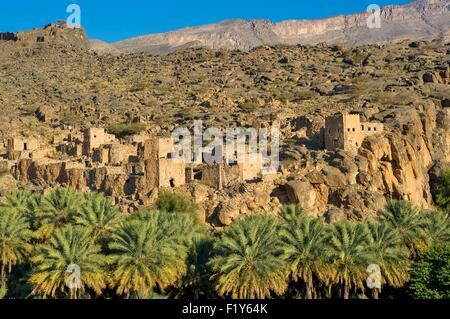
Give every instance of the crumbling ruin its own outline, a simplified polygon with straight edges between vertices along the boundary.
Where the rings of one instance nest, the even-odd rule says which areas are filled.
[[[360,122],[360,114],[340,113],[326,118],[325,125],[325,146],[328,151],[334,151],[340,149],[352,152],[356,152],[361,146],[364,139],[368,136],[381,133],[383,132],[384,128],[383,123]]]
[[[66,136],[55,136],[50,146],[43,147],[34,139],[11,138],[7,143],[6,158],[13,162],[11,170],[12,174],[17,180],[53,186],[61,185],[82,189],[100,191],[116,198],[118,202],[140,200],[144,202],[155,189],[180,187],[186,184],[199,183],[218,190],[247,181],[260,179],[263,166],[262,156],[258,154],[247,154],[244,159],[228,164],[224,158],[222,163],[208,164],[198,163],[186,164],[184,160],[180,160],[172,157],[175,147],[175,142],[172,138],[144,136],[140,136],[136,139],[127,139],[119,140],[113,135],[107,133],[104,128],[87,128],[80,134],[74,131],[67,132]],[[58,153],[61,159],[50,156]]]

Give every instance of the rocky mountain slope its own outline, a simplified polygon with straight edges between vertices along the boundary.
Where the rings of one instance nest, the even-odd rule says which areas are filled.
[[[442,40],[426,41],[404,41],[396,44],[351,46],[341,45],[281,45],[260,47],[244,52],[226,50],[190,49],[162,56],[143,54],[101,55],[86,48],[86,39],[82,32],[73,33],[62,26],[55,25],[20,35],[23,40],[0,41],[0,141],[0,155],[5,152],[7,139],[11,137],[35,137],[43,144],[55,143],[69,133],[74,134],[87,127],[104,127],[138,117],[145,124],[146,134],[167,136],[175,128],[181,126],[192,128],[194,119],[202,119],[206,127],[250,126],[261,127],[277,121],[281,128],[281,168],[278,175],[257,183],[244,183],[220,190],[199,183],[181,187],[180,191],[188,192],[201,207],[207,221],[216,226],[225,225],[250,212],[275,213],[285,203],[300,203],[309,214],[330,220],[349,219],[363,219],[373,215],[390,199],[403,198],[422,208],[433,208],[433,180],[442,168],[450,164],[450,45]],[[59,154],[52,154],[53,163],[26,161],[12,172],[0,168],[0,195],[18,186],[40,191],[60,185],[90,185],[85,174],[65,175],[64,158]],[[363,121],[376,121],[384,123],[385,131],[381,136],[366,139],[356,155],[341,151],[329,152],[324,149],[324,125],[326,117],[340,111],[357,112]],[[130,198],[124,192],[127,178],[106,180],[98,173],[99,179],[91,188],[122,199],[130,210],[146,205],[147,194]],[[45,41],[36,43],[36,35],[45,36]],[[41,114],[45,112],[48,120],[42,123]]]
[[[146,52],[154,54],[161,54],[194,47],[204,47],[212,49],[227,48],[233,50],[249,50],[258,46],[265,45],[286,44],[290,45],[303,44],[315,44],[323,42],[330,44],[342,43],[355,44],[382,43],[395,42],[407,39],[412,40],[441,38],[445,40],[450,38],[450,25],[449,0],[417,0],[409,4],[402,6],[388,6],[381,9],[381,29],[368,29],[367,24],[368,13],[364,13],[338,16],[320,20],[294,20],[275,23],[265,20],[243,20],[239,19],[224,21],[219,23],[197,27],[187,28],[176,31],[160,34],[147,35],[118,42],[109,46],[104,43],[93,43],[93,49],[103,52],[117,53],[117,51],[128,52]]]

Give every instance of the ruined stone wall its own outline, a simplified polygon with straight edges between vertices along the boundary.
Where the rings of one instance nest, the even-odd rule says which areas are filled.
[[[222,164],[215,164],[211,165],[205,165],[201,167],[201,183],[209,186],[215,189],[219,190],[223,188],[223,169]]]
[[[32,138],[26,139],[16,138],[12,138],[8,140],[7,145],[7,150],[10,151],[33,151],[39,148],[39,144],[37,140]]]
[[[159,174],[158,187],[164,187],[166,188],[177,187],[185,184],[185,172],[186,166],[183,161],[176,161],[172,159],[165,159],[163,158],[158,160],[158,166]]]
[[[366,122],[361,122],[361,130],[364,135],[364,136],[368,136],[378,134],[383,132],[384,130],[384,126],[382,123]]]
[[[343,126],[343,130],[344,150],[349,151],[356,151],[361,145],[364,139],[364,135],[361,130],[361,126],[360,117],[358,114],[345,114],[342,116]]]
[[[223,168],[223,186],[226,187],[238,184],[242,182],[241,177],[240,169],[239,165],[224,165]]]
[[[260,153],[251,153],[253,154],[246,153],[245,159],[238,164],[240,173],[240,179],[243,181],[248,181],[253,180],[261,176],[263,167],[263,162],[262,157]]]
[[[343,130],[344,130],[342,118],[340,115],[326,118],[325,123],[325,145],[326,149],[331,151],[338,149],[344,149],[344,141]]]
[[[87,37],[83,29],[79,28],[68,28],[65,22],[61,23],[53,23],[48,25],[41,29],[35,29],[27,31],[21,31],[14,34],[15,38],[14,40],[22,42],[26,44],[31,45],[38,43],[55,42],[68,43],[84,48],[88,48],[89,42]],[[12,37],[9,34],[8,37]]]
[[[114,144],[110,146],[109,158],[108,160],[110,164],[115,165],[121,165],[125,163],[129,162],[130,157],[137,156],[137,147],[132,145]]]
[[[149,139],[144,142],[140,144],[139,148],[138,153],[139,158],[143,160],[151,159],[168,158],[170,153],[172,153],[174,148],[174,140],[171,138],[152,138],[154,139]]]
[[[99,147],[104,144],[110,144],[116,142],[115,136],[107,133],[105,131],[103,128],[90,128],[85,130],[84,134],[83,149],[83,154],[87,156],[91,154],[93,150]]]
[[[0,32],[0,40],[7,41],[17,41],[17,35],[15,33],[11,32]]]

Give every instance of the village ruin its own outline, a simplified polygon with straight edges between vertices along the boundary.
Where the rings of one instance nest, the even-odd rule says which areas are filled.
[[[145,204],[149,199],[153,190],[163,188],[173,188],[192,183],[201,183],[218,190],[244,182],[261,180],[264,163],[260,153],[255,155],[250,161],[248,153],[243,161],[230,164],[226,162],[209,164],[195,162],[189,163],[172,158],[175,142],[171,137],[136,136],[125,140],[119,140],[113,135],[106,132],[104,128],[88,128],[81,132],[72,130],[64,137],[54,137],[50,146],[42,146],[37,139],[12,137],[6,141],[6,152],[3,156],[2,166],[8,167],[16,180],[33,183],[43,173],[49,186],[66,186],[84,190],[101,191],[115,198],[118,204],[138,199]],[[340,149],[351,152],[356,152],[366,136],[383,133],[382,123],[370,123],[360,122],[359,115],[344,113],[326,118],[324,141],[327,152]],[[62,159],[55,158],[55,154],[67,156]]]

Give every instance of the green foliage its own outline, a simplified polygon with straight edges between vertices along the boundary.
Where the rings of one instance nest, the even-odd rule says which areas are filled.
[[[14,209],[10,208],[0,207],[0,273],[1,277],[0,288],[6,288],[6,273],[9,273],[14,265],[25,260],[33,248],[29,243],[32,234],[29,228],[28,222],[24,214]]]
[[[130,136],[135,135],[140,133],[146,129],[146,125],[142,123],[133,123],[129,124],[121,123],[119,124],[113,124],[107,127],[108,134],[109,133],[114,135],[118,138],[123,138],[127,136]]]
[[[381,221],[372,221],[367,223],[369,245],[373,253],[373,262],[380,266],[381,270],[383,283],[396,288],[403,286],[408,279],[408,271],[410,266],[409,255],[409,251],[402,241],[402,239],[398,231],[395,229],[388,223]]]
[[[211,254],[214,242],[210,236],[199,236],[194,238],[194,239],[188,250],[186,259],[187,267],[186,272],[182,278],[177,283],[172,290],[170,294],[172,297],[188,299],[211,298],[215,297],[214,288],[210,279],[212,272],[208,262],[211,257]]]
[[[411,273],[410,285],[409,285],[411,296],[416,299],[450,299],[450,246],[448,245],[434,247],[428,250],[420,260],[414,266]]]
[[[0,300],[4,298],[6,295],[8,291],[6,288],[0,288]]]
[[[55,230],[64,226],[69,223],[78,212],[82,205],[84,205],[85,201],[83,194],[73,189],[67,188],[60,188],[50,192],[49,194],[41,199],[34,198],[39,202],[39,206],[35,206],[33,219],[35,220],[38,228],[36,232],[37,237],[44,240],[50,237]]]
[[[293,99],[296,101],[303,101],[310,100],[320,95],[316,92],[312,91],[308,89],[301,89],[299,90],[294,92],[293,95]]]
[[[67,226],[55,230],[50,239],[48,244],[41,244],[37,246],[36,251],[31,260],[34,269],[30,281],[33,287],[33,294],[43,295],[47,297],[64,297],[67,291],[66,282],[69,276],[68,269],[69,265],[79,265],[81,272],[81,283],[80,292],[84,292],[87,289],[92,290],[96,295],[100,295],[105,287],[108,279],[105,270],[107,260],[105,256],[100,253],[100,247],[92,244],[91,235],[88,229],[78,226]],[[76,296],[71,294],[71,298],[76,298]]]
[[[450,211],[450,168],[449,168],[442,174],[440,184],[438,187],[438,193],[436,199],[437,204],[443,209],[448,211],[449,213]]]
[[[97,297],[158,298],[215,298],[219,296],[234,298],[268,298],[276,296],[310,298],[368,298],[365,285],[368,264],[378,264],[381,269],[383,287],[402,288],[409,279],[409,271],[413,262],[428,246],[449,245],[449,216],[447,211],[420,212],[406,201],[394,201],[386,205],[379,220],[364,222],[346,221],[328,225],[303,213],[300,205],[285,205],[278,216],[251,215],[227,227],[216,237],[211,236],[203,223],[199,222],[197,205],[186,196],[162,191],[153,210],[143,210],[124,216],[108,197],[95,193],[84,193],[68,188],[51,190],[47,195],[31,194],[22,190],[7,194],[0,206],[0,264],[2,272],[1,294],[7,297],[23,298],[31,294],[35,298],[93,298]],[[417,279],[412,280],[415,295],[422,298],[431,289],[431,297],[443,297],[426,285],[435,285],[434,272],[415,266]],[[79,291],[66,288],[67,267],[73,264],[79,265],[82,271],[82,286]],[[380,289],[372,289],[372,298],[378,298]],[[440,275],[439,287],[445,284],[445,278]]]
[[[166,191],[164,191],[159,194],[158,200],[157,198],[156,205],[157,209],[170,213],[186,213],[197,219],[198,219],[198,206],[191,200],[185,196],[181,194],[173,193]]]
[[[343,57],[345,62],[351,65],[356,66],[361,66],[364,62],[370,55],[370,54],[365,53],[357,49],[353,49],[355,50],[349,50],[344,52]]]
[[[257,103],[253,102],[246,102],[241,104],[240,103],[239,107],[241,110],[245,112],[250,113],[254,112],[259,109],[259,105]]]
[[[24,214],[27,210],[27,204],[31,194],[23,190],[17,190],[6,195],[4,202],[0,205],[0,207],[3,207],[12,209],[19,213]]]
[[[112,281],[118,295],[124,295],[128,297],[133,293],[139,293],[146,298],[155,287],[163,289],[176,283],[186,271],[186,266],[184,262],[187,253],[187,249],[183,244],[183,238],[178,238],[177,233],[173,232],[167,232],[171,220],[167,218],[168,214],[164,214],[157,211],[142,214],[136,218],[131,218],[125,222],[123,226],[114,233],[113,241],[110,245],[112,262]]]
[[[325,253],[327,260],[330,264],[330,270],[328,274],[333,284],[338,285],[341,292],[341,297],[348,300],[350,296],[350,290],[359,291],[364,291],[364,286],[367,275],[366,269],[375,259],[374,253],[370,246],[369,231],[368,233],[367,225],[351,221],[346,221],[333,224],[330,228],[328,242],[328,247]]]
[[[426,233],[424,229],[426,222],[423,215],[410,203],[405,201],[392,201],[387,204],[385,208],[382,212],[382,218],[390,225],[398,231],[404,245],[408,247],[413,257],[417,256],[420,252],[427,247],[427,242]]]
[[[373,91],[371,92],[378,92],[373,94],[373,101],[377,103],[381,104],[385,106],[400,105],[407,105],[414,102],[415,101],[414,96],[411,92],[389,92],[381,91],[383,92],[371,90]]]
[[[61,122],[62,123],[69,126],[73,126],[73,127],[81,125],[83,120],[82,116],[79,115],[73,112],[68,112],[70,113],[67,113],[62,117]]]
[[[130,92],[132,92],[132,93],[144,91],[149,85],[147,83],[141,82],[143,83],[138,83],[134,84],[132,88],[131,87]]]
[[[326,265],[322,257],[325,249],[326,239],[326,230],[324,225],[321,220],[299,215],[301,209],[297,206],[294,211],[295,213],[285,211],[293,208],[289,206],[284,208],[283,216],[289,216],[282,225],[280,235],[283,244],[282,247],[283,252],[282,257],[286,262],[289,268],[290,276],[295,282],[302,281],[305,285],[305,295],[307,299],[312,299],[316,293],[314,283],[321,279],[323,276]]]
[[[449,213],[442,211],[433,211],[423,212],[424,224],[425,237],[429,246],[433,246],[446,244],[450,244],[450,224]]]
[[[280,215],[284,220],[288,221],[294,219],[296,220],[302,213],[302,209],[300,205],[298,204],[287,204],[289,205],[284,205],[281,210]]]
[[[286,266],[282,258],[281,242],[279,238],[276,218],[269,216],[254,215],[238,221],[226,228],[220,236],[219,240],[214,243],[213,257],[210,262],[211,267],[214,273],[213,277],[216,281],[216,289],[219,295],[242,299],[265,298],[275,295],[280,295],[287,289],[286,272]]]
[[[112,232],[118,228],[122,221],[122,215],[117,206],[113,205],[111,199],[101,194],[93,193],[85,193],[85,204],[80,207],[73,216],[73,220],[76,225],[82,226],[89,231],[93,241],[97,243],[101,243],[105,244],[111,238]]]

